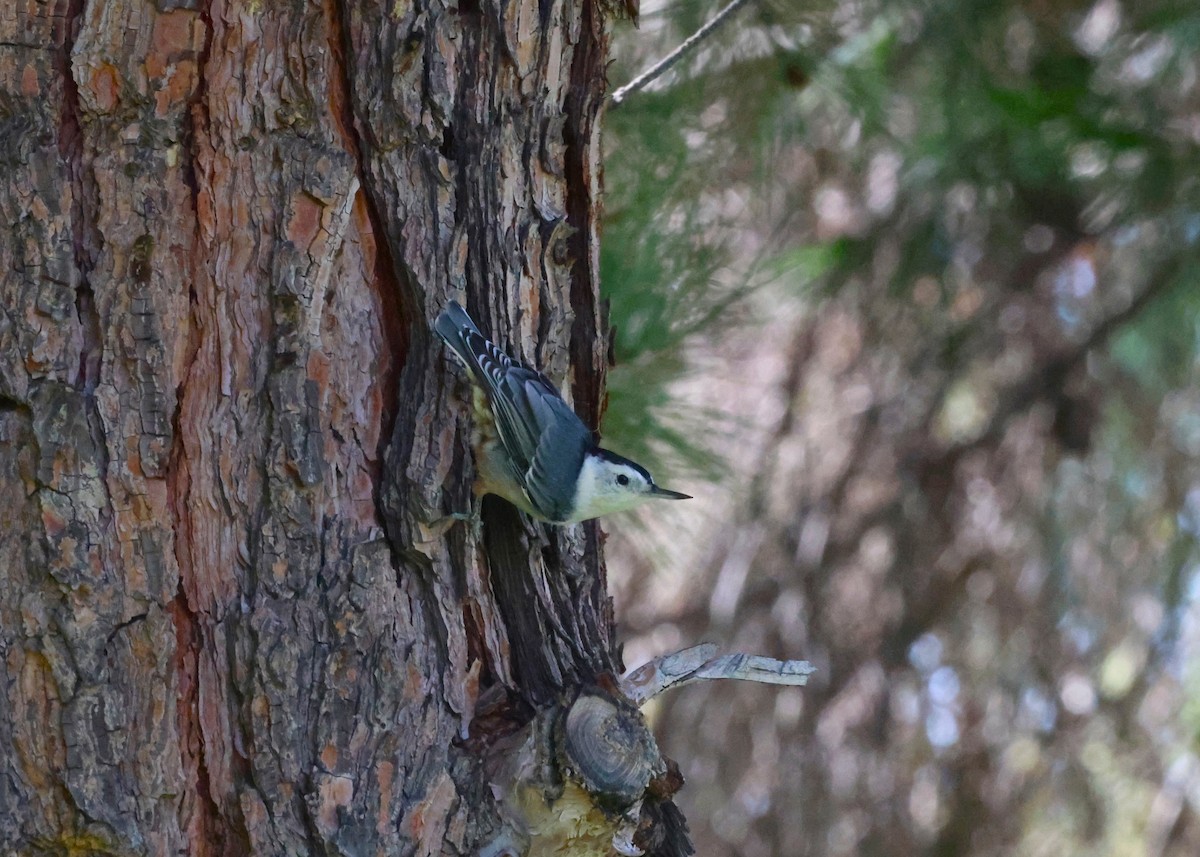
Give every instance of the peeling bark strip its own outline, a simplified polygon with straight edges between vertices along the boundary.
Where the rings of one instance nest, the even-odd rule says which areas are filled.
[[[468,399],[426,326],[452,294],[465,299],[486,329],[523,359],[542,366],[595,424],[604,380],[604,327],[596,291],[597,116],[609,38],[598,3],[567,0],[261,3],[244,0],[17,0],[0,11],[0,362],[0,644],[0,853],[229,854],[471,854],[504,838],[507,820],[482,770],[505,736],[550,721],[584,687],[620,672],[595,524],[568,530],[529,527],[504,504],[486,504],[486,546],[461,526],[438,538],[430,522],[469,505]],[[667,817],[653,847],[682,854],[679,815],[662,789],[637,819]]]

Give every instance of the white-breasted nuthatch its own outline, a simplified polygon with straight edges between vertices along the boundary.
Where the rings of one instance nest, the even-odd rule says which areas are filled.
[[[458,302],[450,301],[433,326],[466,369],[474,386],[475,429],[473,436],[478,476],[476,492],[497,494],[537,519],[557,524],[573,523],[636,507],[649,499],[690,499],[689,495],[659,488],[644,467],[596,445],[593,434],[567,404],[549,379],[539,372],[518,363],[486,338]]]

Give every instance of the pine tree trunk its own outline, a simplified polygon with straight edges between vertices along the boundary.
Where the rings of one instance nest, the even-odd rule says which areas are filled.
[[[483,328],[558,381],[585,421],[596,424],[604,379],[605,331],[597,296],[595,120],[603,97],[608,34],[597,0],[529,0],[257,2],[241,0],[14,0],[0,15],[0,493],[0,853],[235,854],[476,854],[503,828],[483,767],[490,734],[506,734],[619,664],[596,527],[533,528],[501,501],[484,504],[484,545],[461,523],[444,531],[437,518],[470,509],[469,393],[428,324],[451,295],[465,301]]]

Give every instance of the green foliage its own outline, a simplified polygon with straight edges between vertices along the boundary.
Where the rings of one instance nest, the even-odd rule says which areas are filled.
[[[1076,777],[1058,798],[1048,774],[1014,812],[1023,831],[994,853],[1123,853],[1141,830],[1137,816],[1154,791],[1154,766],[1200,748],[1196,641],[1183,632],[1196,621],[1200,480],[1200,178],[1200,5],[1180,0],[1035,4],[978,0],[803,4],[780,1],[755,4],[692,61],[606,117],[606,208],[601,274],[618,336],[606,434],[633,455],[703,462],[702,439],[736,435],[736,417],[690,413],[673,392],[711,342],[757,334],[753,308],[800,304],[808,314],[834,303],[850,308],[864,333],[862,373],[895,398],[879,405],[904,414],[929,406],[917,425],[934,426],[959,394],[985,409],[979,423],[986,426],[1024,366],[1045,366],[1045,375],[1027,379],[1033,400],[997,422],[996,444],[1019,418],[1045,419],[1045,450],[1023,463],[1037,473],[978,473],[981,483],[1013,478],[1025,492],[1002,498],[1011,554],[992,557],[997,578],[1046,574],[1049,594],[1032,616],[996,615],[1030,650],[993,652],[994,686],[977,674],[974,705],[1036,690],[1056,712],[1062,670],[1091,681],[1105,702],[1071,743],[1071,724],[1038,729],[992,725],[987,741],[1011,727],[1014,739],[989,762],[1021,781],[1007,765],[1027,750]],[[611,76],[623,82],[678,42],[721,4],[674,2],[656,14],[651,38],[624,40],[630,54]],[[1187,687],[1186,736],[1139,732],[1137,706],[1155,707],[1146,688],[1171,686],[1172,669]],[[1081,823],[1088,801],[1115,803],[1136,794],[1112,825]],[[1063,439],[1060,416],[1082,411],[1080,439]],[[1068,380],[1055,375],[1073,349],[1082,351]],[[978,641],[967,620],[945,635]],[[1155,625],[1154,609],[1172,617]]]
[[[1132,375],[1146,395],[1158,397],[1179,386],[1186,385],[1195,380],[1197,355],[1200,355],[1200,264],[1176,280],[1173,287],[1114,338],[1112,354],[1116,364]]]

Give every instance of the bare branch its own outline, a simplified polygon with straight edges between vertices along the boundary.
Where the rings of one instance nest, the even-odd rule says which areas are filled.
[[[666,690],[700,680],[719,679],[737,679],[762,683],[794,686],[807,684],[808,676],[816,670],[808,661],[782,660],[739,653],[716,657],[717,647],[709,642],[657,658],[626,674],[620,681],[621,690],[639,706]]]
[[[733,13],[748,0],[732,0],[728,4],[673,51],[624,86],[617,89],[611,96],[610,110],[616,108],[629,96],[644,88],[672,67],[730,19]]]

